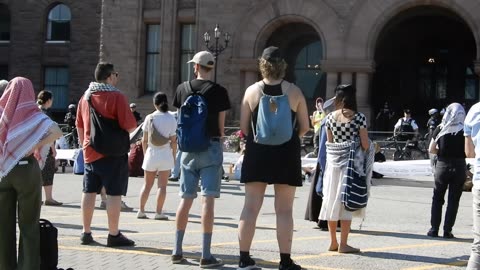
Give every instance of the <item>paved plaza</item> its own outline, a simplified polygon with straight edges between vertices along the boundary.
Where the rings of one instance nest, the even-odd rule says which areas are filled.
[[[315,224],[304,220],[304,213],[310,187],[308,183],[297,190],[294,208],[295,228],[292,255],[293,259],[307,269],[407,269],[411,270],[438,269],[463,269],[466,264],[472,239],[471,227],[472,227],[471,193],[464,193],[461,200],[457,221],[453,232],[457,238],[450,240],[439,238],[433,239],[426,236],[429,226],[430,210],[433,181],[432,177],[423,177],[415,179],[375,179],[372,189],[366,218],[361,225],[361,220],[353,220],[350,244],[363,250],[358,254],[341,254],[327,251],[329,243],[328,233],[313,228]],[[196,201],[191,211],[190,220],[184,242],[184,251],[189,263],[184,265],[171,265],[170,258],[175,232],[174,214],[180,199],[178,195],[178,183],[169,182],[165,209],[170,221],[153,221],[155,195],[153,191],[147,205],[147,214],[152,219],[142,220],[136,218],[136,211],[139,205],[138,195],[144,178],[130,177],[128,196],[123,199],[128,204],[136,209],[131,212],[123,212],[121,216],[121,228],[124,234],[136,241],[136,246],[131,248],[106,248],[107,225],[106,211],[99,209],[95,211],[93,223],[93,235],[98,244],[91,246],[80,246],[79,236],[82,228],[80,206],[82,183],[82,176],[70,174],[71,168],[67,168],[67,173],[56,173],[54,187],[55,198],[65,203],[60,207],[43,206],[41,217],[51,220],[59,230],[59,267],[66,268],[71,267],[76,270],[97,269],[136,269],[198,269],[201,247],[200,202]],[[216,214],[212,252],[226,263],[223,269],[236,269],[238,257],[237,225],[244,198],[244,186],[233,180],[222,184],[222,197],[216,201]],[[276,239],[273,187],[268,187],[264,204],[258,219],[257,229],[252,248],[251,255],[263,269],[278,269],[279,254]],[[100,202],[98,197],[97,206]]]

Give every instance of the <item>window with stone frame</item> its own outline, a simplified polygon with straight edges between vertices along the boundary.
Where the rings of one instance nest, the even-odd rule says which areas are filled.
[[[8,8],[9,7],[3,4],[0,4],[0,42],[5,42],[10,41],[10,13]]]
[[[148,24],[147,27],[146,57],[145,80],[145,92],[149,92],[152,93],[158,91],[159,82],[158,80],[159,76],[160,46],[160,24]]]
[[[53,100],[52,109],[57,109],[62,110],[66,109],[69,103],[69,68],[64,66],[45,66],[44,69],[44,89],[52,92],[53,96]]]
[[[70,31],[71,13],[70,9],[67,5],[63,4],[58,4],[51,8],[48,14],[47,21],[47,32],[46,41],[70,41]]]
[[[179,83],[181,82],[190,80],[194,78],[193,69],[191,64],[187,63],[194,56],[195,52],[195,45],[196,29],[195,24],[181,24],[181,40],[180,63],[180,79]]]

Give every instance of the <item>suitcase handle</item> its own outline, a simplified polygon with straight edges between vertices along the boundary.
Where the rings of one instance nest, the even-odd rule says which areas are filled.
[[[39,219],[40,225],[42,227],[53,227],[53,224],[49,221],[45,219]]]

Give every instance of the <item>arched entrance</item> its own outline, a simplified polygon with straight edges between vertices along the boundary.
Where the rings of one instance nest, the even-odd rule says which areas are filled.
[[[408,107],[412,110],[413,115],[420,127],[424,128],[428,116],[427,111],[431,108],[441,108],[452,102],[466,103],[467,106],[478,100],[478,78],[475,74],[473,65],[476,58],[476,49],[475,40],[471,30],[462,18],[446,8],[425,6],[407,9],[390,20],[380,33],[376,43],[374,59],[376,64],[375,72],[372,82],[371,103],[375,115],[387,100],[396,113],[396,119],[402,116],[402,109]]]
[[[316,97],[325,97],[326,79],[326,75],[320,68],[320,62],[323,58],[323,45],[319,35],[314,28],[307,24],[303,23],[289,23],[278,28],[271,34],[264,47],[273,46],[278,46],[283,52],[288,65],[285,79],[296,84],[303,92],[309,105],[309,110],[313,110]]]

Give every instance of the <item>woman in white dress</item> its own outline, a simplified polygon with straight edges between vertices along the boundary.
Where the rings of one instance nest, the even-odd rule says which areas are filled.
[[[323,180],[323,201],[319,220],[328,220],[328,225],[331,241],[328,251],[337,251],[341,253],[355,253],[361,250],[351,247],[347,243],[352,217],[352,212],[347,211],[342,202],[342,194],[349,154],[351,142],[358,136],[361,148],[365,151],[369,148],[368,136],[365,115],[357,111],[356,96],[356,89],[351,85],[339,85],[335,90],[335,104],[336,110],[329,114],[326,119],[327,135],[327,156],[326,167]],[[341,228],[341,235],[340,244],[338,243],[336,235],[336,229],[338,220],[340,220]]]
[[[143,137],[142,142],[143,150],[145,154],[142,166],[145,172],[144,177],[145,181],[140,194],[140,208],[137,214],[137,218],[142,219],[147,218],[145,211],[145,206],[155,179],[158,173],[158,185],[156,211],[155,220],[168,220],[168,217],[162,211],[166,196],[166,189],[169,175],[171,170],[174,166],[177,145],[176,140],[176,129],[177,125],[174,116],[168,112],[168,105],[167,96],[162,92],[157,92],[152,100],[156,109],[154,113],[147,115],[143,124]],[[164,145],[154,145],[151,140],[152,132],[158,133],[162,136],[169,139]],[[153,128],[156,130],[151,130]]]

